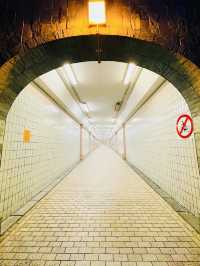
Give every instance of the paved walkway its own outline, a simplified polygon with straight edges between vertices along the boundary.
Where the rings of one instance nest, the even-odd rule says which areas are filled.
[[[172,210],[170,206],[166,203],[131,169],[112,151],[104,147],[100,147],[84,161],[67,177],[20,220],[19,224],[14,227],[0,246],[0,265],[45,265],[78,266],[151,266],[200,265],[200,244],[197,234]]]

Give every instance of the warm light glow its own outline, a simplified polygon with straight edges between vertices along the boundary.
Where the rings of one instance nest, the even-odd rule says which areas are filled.
[[[124,84],[127,85],[130,83],[131,79],[131,77],[136,66],[134,63],[130,63],[128,66],[126,74],[124,80]]]
[[[70,64],[65,64],[64,67],[65,71],[66,69],[67,75],[72,85],[75,85],[73,86],[77,85],[77,81],[74,73]]]
[[[100,24],[105,24],[106,22],[106,14],[105,1],[89,1],[88,5],[89,7],[89,24],[97,25]]]

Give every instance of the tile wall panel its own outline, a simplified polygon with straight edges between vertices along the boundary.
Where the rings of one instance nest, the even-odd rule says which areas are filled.
[[[116,143],[117,141],[116,145],[117,144],[116,146],[119,154],[122,156],[123,156],[124,152],[123,137],[123,129],[120,129],[117,134],[116,137],[117,139]]]
[[[88,153],[89,155],[89,153],[91,149],[91,141],[89,132],[85,129],[83,129],[83,156],[86,156]]]
[[[175,199],[189,210],[197,216],[200,212],[200,180],[197,161],[194,136],[193,135],[187,139],[181,139],[176,132],[176,123],[178,116],[184,113],[191,114],[184,99],[178,91],[170,83],[166,82],[139,110],[128,123],[126,127],[127,156],[127,160],[141,170],[164,190],[170,194]]]
[[[114,135],[112,139],[111,139],[109,144],[112,148],[113,149],[121,156],[123,156],[124,152],[123,137],[123,130],[122,128],[117,132],[118,133]]]
[[[29,84],[20,94],[16,99],[12,106],[7,118],[6,129],[3,146],[2,163],[0,173],[0,216],[4,219],[15,212],[19,208],[21,207],[37,193],[49,184],[66,170],[79,161],[80,155],[80,126],[68,116],[46,95],[31,84]],[[24,129],[30,131],[30,142],[24,144],[23,135]]]

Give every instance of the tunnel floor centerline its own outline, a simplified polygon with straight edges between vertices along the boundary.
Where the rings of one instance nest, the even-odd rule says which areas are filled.
[[[96,150],[82,162],[45,197],[14,226],[0,245],[0,265],[63,265],[74,266],[141,266],[200,265],[200,239],[198,234],[155,192],[114,152],[103,145]]]

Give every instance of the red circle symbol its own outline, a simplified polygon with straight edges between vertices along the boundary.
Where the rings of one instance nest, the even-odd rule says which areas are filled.
[[[178,134],[181,138],[185,139],[189,137],[190,137],[193,132],[193,121],[191,117],[187,114],[182,114],[182,115],[178,117],[176,125],[176,130]]]

